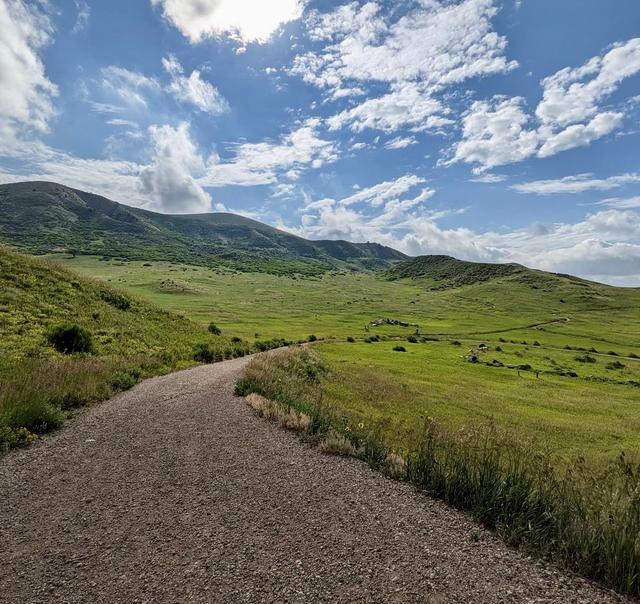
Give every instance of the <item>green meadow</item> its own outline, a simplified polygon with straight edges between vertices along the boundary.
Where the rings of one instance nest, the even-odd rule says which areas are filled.
[[[623,451],[634,454],[640,447],[640,291],[591,284],[572,278],[530,272],[525,279],[508,276],[455,288],[442,288],[429,279],[393,281],[368,273],[328,273],[319,277],[289,277],[165,263],[105,261],[92,257],[59,256],[55,260],[78,272],[97,278],[155,305],[182,314],[203,327],[214,319],[226,335],[255,338],[307,339],[312,333],[322,340],[317,349],[332,371],[325,385],[329,400],[356,419],[380,424],[399,447],[409,441],[429,416],[453,429],[490,422],[534,441],[548,452],[570,458],[582,456],[605,461]],[[489,349],[478,353],[478,364],[467,359],[483,343]],[[371,323],[383,318],[400,321],[410,326]],[[400,343],[407,352],[392,351]]]

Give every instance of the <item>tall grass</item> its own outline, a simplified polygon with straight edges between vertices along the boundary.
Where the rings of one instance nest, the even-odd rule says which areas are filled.
[[[38,435],[59,428],[71,410],[85,405],[103,400],[122,390],[126,390],[136,384],[141,377],[164,372],[170,368],[157,357],[139,355],[131,358],[117,357],[78,357],[10,360],[0,365],[0,450],[29,443]]]
[[[286,412],[294,410],[309,417],[308,437],[321,442],[342,438],[350,443],[356,456],[396,477],[410,482],[420,489],[474,515],[478,520],[500,533],[508,543],[552,559],[584,575],[624,593],[640,595],[640,467],[621,456],[606,468],[589,467],[583,459],[569,465],[555,463],[553,459],[520,439],[491,425],[459,432],[446,431],[433,421],[429,421],[409,450],[401,452],[390,450],[378,430],[343,414],[325,399],[322,384],[326,371],[318,357],[310,350],[288,350],[252,361],[236,388],[238,394],[257,393],[280,404]]]

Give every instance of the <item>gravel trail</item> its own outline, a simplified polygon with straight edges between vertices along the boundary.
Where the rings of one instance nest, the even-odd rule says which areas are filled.
[[[356,460],[326,456],[298,441],[297,437],[255,416],[244,402],[232,395],[234,382],[249,359],[239,359],[151,379],[79,416],[66,429],[24,450],[12,452],[0,460],[0,602],[4,603],[275,602],[585,603],[626,601],[579,578],[534,561],[510,549],[463,514],[376,473]]]

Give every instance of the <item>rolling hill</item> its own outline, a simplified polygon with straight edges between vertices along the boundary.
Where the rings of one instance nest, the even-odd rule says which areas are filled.
[[[26,182],[0,185],[0,242],[29,253],[42,254],[58,251],[131,260],[158,260],[205,266],[224,265],[239,269],[286,274],[292,273],[315,274],[338,269],[371,270],[386,268],[408,257],[396,250],[374,243],[352,243],[345,241],[310,241],[242,216],[226,213],[191,215],[166,215],[124,205],[100,196],[48,182]]]

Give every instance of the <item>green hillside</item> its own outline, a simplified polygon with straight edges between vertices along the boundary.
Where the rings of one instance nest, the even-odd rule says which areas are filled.
[[[245,354],[249,345],[232,343],[228,337],[212,335],[189,319],[112,288],[105,283],[82,277],[55,264],[16,253],[0,247],[0,449],[30,442],[38,434],[59,427],[74,408],[107,398],[119,391],[133,386],[139,379],[195,364],[194,351],[199,343],[220,351],[220,356]]]
[[[164,215],[120,204],[100,196],[48,182],[27,182],[0,186],[0,242],[30,253],[41,254],[57,251],[133,260],[160,260],[204,266],[230,266],[245,271],[257,271],[286,274],[318,274],[333,269],[381,269],[406,258],[402,253],[378,244],[356,244],[344,241],[310,241],[241,216],[225,213],[194,215]]]

